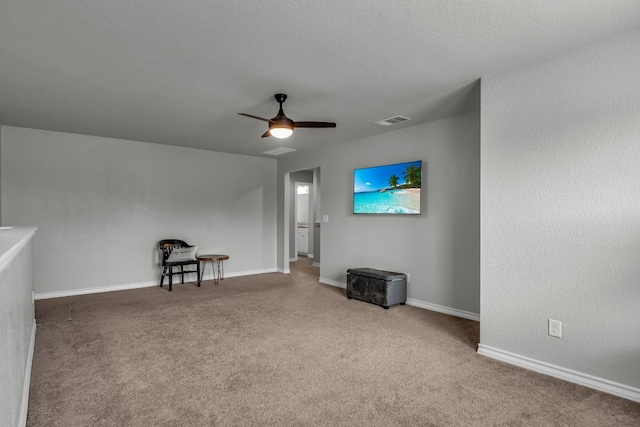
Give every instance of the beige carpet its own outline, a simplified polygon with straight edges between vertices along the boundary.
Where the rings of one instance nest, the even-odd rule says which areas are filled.
[[[317,283],[318,271],[307,259],[292,264],[292,275],[268,274],[224,279],[218,286],[207,280],[200,289],[192,284],[176,285],[172,293],[158,287],[39,301],[36,306],[37,330],[28,415],[28,426],[224,426],[228,425],[327,426],[636,426],[640,425],[640,404],[478,356],[475,350],[480,336],[478,323],[409,306],[393,306],[389,310],[345,297],[343,290]]]

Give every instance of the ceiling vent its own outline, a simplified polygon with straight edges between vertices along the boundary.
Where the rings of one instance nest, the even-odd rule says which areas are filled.
[[[286,147],[279,147],[275,148],[261,153],[263,154],[272,155],[276,156],[291,152],[296,151],[296,149],[294,149]]]
[[[411,120],[410,118],[402,116],[397,116],[389,118],[375,122],[375,124],[382,126],[389,126],[406,121]]]

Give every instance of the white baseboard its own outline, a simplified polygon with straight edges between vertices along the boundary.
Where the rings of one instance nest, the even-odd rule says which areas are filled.
[[[102,292],[125,291],[130,289],[149,288],[152,286],[158,286],[158,282],[155,281],[151,282],[130,283],[122,285],[116,285],[102,286],[95,288],[72,289],[65,291],[43,292],[36,295],[35,299],[39,300],[42,299],[70,297],[77,295],[97,294]]]
[[[409,305],[454,316],[476,321],[480,320],[479,314],[434,304],[425,302],[419,300],[408,298],[405,304]],[[346,283],[344,283],[321,277],[320,277],[318,282],[339,288],[346,289]]]
[[[227,273],[225,272],[224,276],[227,277],[239,277],[243,276],[263,274],[272,273],[278,272],[278,269],[274,267],[275,268],[263,269],[253,270],[249,270],[238,272],[233,272]],[[206,279],[209,280],[213,280],[213,276],[211,274],[210,279]],[[203,276],[206,277],[208,276]]]
[[[321,283],[326,284],[332,286],[338,287],[339,288],[346,289],[346,284],[344,283],[321,277],[319,279],[320,284]]]
[[[405,304],[418,307],[432,311],[438,312],[454,316],[476,321],[480,321],[480,314],[466,311],[439,305],[418,300],[410,298],[408,298]]]
[[[116,285],[112,285],[93,288],[87,288],[59,291],[40,293],[35,293],[35,299],[38,300],[71,296],[82,295],[97,293],[126,290],[157,286],[159,282],[155,281],[149,281],[147,282],[143,282],[128,284]]]
[[[36,320],[34,317],[33,322],[32,331],[30,339],[28,355],[27,356],[27,362],[25,368],[21,406],[18,426],[22,427],[26,426],[28,409],[29,398],[30,382],[35,347],[36,327]]]
[[[636,402],[640,402],[640,389],[565,368],[502,350],[481,344],[478,345],[478,354],[492,358],[497,360],[544,374],[617,396]]]
[[[229,272],[231,273],[224,272],[224,278],[238,277],[245,276],[262,274],[271,273],[282,272],[276,268],[272,268],[270,269],[250,270],[238,272]],[[213,272],[210,274],[204,274],[202,278],[203,281],[214,280]],[[159,285],[156,282],[155,285]],[[174,283],[175,285],[175,280]]]
[[[75,289],[73,290],[39,293],[35,294],[35,299],[38,300],[63,297],[107,292],[116,291],[136,289],[141,288],[157,286],[159,285],[158,281],[148,281],[146,282],[132,283],[130,284],[114,285],[92,288]],[[278,272],[278,268],[269,268],[271,269],[250,270],[238,272],[225,272],[224,277],[235,277]],[[202,280],[214,280],[213,274],[204,274]],[[196,280],[189,280],[190,283]],[[177,284],[175,280],[173,284]],[[195,275],[195,273],[190,274]]]
[[[305,254],[306,253],[299,253],[298,255],[294,257],[289,259],[289,262],[296,262],[301,258],[299,257],[313,259],[314,257],[314,255],[309,253]]]
[[[318,262],[313,262],[312,265],[314,267],[318,267],[318,268],[320,267],[320,263]]]

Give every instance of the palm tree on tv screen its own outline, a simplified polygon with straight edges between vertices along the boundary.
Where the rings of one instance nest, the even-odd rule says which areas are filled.
[[[398,183],[399,177],[394,174],[389,178],[388,182],[390,187],[395,188],[397,187]]]
[[[406,169],[403,174],[406,184],[410,187],[421,187],[421,172],[420,168],[416,168],[415,165],[411,164]]]

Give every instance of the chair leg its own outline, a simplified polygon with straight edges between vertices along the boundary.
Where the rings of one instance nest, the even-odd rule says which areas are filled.
[[[171,266],[169,266],[169,291],[172,291],[172,283],[173,271],[173,267]]]
[[[165,266],[163,266],[161,270],[160,281],[159,287],[161,287],[163,286],[163,282],[167,267]]]
[[[200,265],[200,261],[197,261],[197,278],[198,276],[197,286],[200,287],[201,285],[201,278]]]
[[[184,284],[184,266],[182,265],[180,266],[181,272],[181,283]]]

